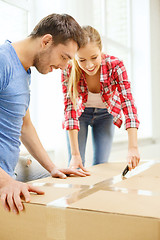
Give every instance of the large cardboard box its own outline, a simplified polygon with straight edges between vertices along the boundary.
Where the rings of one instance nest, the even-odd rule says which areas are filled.
[[[77,177],[70,177],[64,180],[60,179],[47,178],[31,182],[45,191],[45,196],[32,195],[31,203],[24,203],[25,210],[18,215],[6,212],[0,205],[0,240],[78,240],[160,240],[160,161],[150,161],[143,163],[124,178],[126,179],[121,179],[121,172],[125,167],[125,163],[111,163],[94,166],[90,168],[91,176],[83,178]]]

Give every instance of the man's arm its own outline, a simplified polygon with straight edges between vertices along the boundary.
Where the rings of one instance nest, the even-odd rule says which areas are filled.
[[[34,158],[49,172],[50,172],[53,177],[67,178],[65,174],[74,174],[80,176],[84,176],[89,175],[85,173],[74,169],[57,169],[49,157],[47,153],[43,147],[41,143],[34,127],[31,121],[30,117],[29,110],[27,110],[26,114],[23,120],[23,124],[21,134],[21,140],[27,149]]]
[[[31,155],[44,167],[47,171],[51,173],[51,172],[55,167],[55,166],[49,157],[47,153],[43,147],[40,141],[36,131],[31,121],[30,116],[29,109],[28,109],[24,118],[23,119],[23,124],[21,132],[21,140]]]

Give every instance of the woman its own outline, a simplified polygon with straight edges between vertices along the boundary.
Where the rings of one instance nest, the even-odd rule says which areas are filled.
[[[68,135],[69,166],[72,168],[79,168],[86,171],[84,167],[85,161],[85,153],[88,130],[88,126],[90,125],[92,129],[93,147],[94,151],[93,164],[97,164],[107,162],[110,153],[114,132],[114,124],[120,128],[122,123],[122,110],[125,117],[125,127],[128,133],[128,157],[127,157],[129,169],[130,170],[138,165],[140,159],[137,142],[137,130],[139,126],[139,122],[137,116],[137,112],[131,92],[130,82],[128,80],[126,71],[122,61],[115,57],[102,53],[102,47],[100,35],[95,29],[90,26],[83,27],[86,40],[83,45],[78,51],[72,63],[62,72],[62,85],[64,97],[64,119],[63,126],[68,131]]]

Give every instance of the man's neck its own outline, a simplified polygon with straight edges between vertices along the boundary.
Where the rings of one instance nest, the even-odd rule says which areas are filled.
[[[17,55],[25,70],[27,71],[33,64],[34,57],[36,53],[37,49],[37,44],[36,40],[33,40],[29,37],[25,39],[18,42],[16,42],[12,43],[12,45],[15,50]]]

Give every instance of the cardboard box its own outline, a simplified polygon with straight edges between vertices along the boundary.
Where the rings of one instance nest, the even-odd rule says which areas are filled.
[[[31,182],[33,184],[42,188],[46,193],[44,196],[32,195],[31,203],[24,203],[25,210],[18,215],[6,212],[0,205],[0,240],[66,240],[144,240],[160,240],[160,190],[159,186],[160,180],[160,161],[150,161],[142,164],[130,173],[127,174],[126,179],[122,180],[120,175],[125,167],[125,163],[111,163],[94,166],[90,168],[91,176],[83,178],[75,177],[70,177],[64,180],[60,179],[47,178]]]

